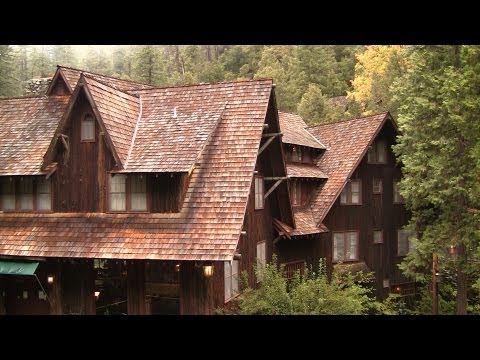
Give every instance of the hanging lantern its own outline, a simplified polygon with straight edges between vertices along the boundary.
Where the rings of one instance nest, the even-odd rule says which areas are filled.
[[[452,245],[450,245],[450,247],[449,254],[451,255],[455,255],[455,247]]]

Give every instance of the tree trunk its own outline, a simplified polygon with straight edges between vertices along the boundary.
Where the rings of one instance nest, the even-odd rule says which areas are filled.
[[[465,244],[460,244],[458,247],[458,253],[459,261],[457,273],[457,290],[456,305],[457,309],[456,314],[459,315],[466,315],[467,311],[467,293],[468,283],[467,274],[463,271],[466,264]]]

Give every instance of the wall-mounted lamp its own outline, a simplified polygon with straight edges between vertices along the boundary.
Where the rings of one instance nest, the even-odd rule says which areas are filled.
[[[54,281],[54,277],[53,275],[49,275],[47,278],[47,280],[48,284],[52,284]]]
[[[203,273],[205,277],[210,278],[212,276],[213,276],[214,271],[214,267],[213,264],[210,263],[208,264],[203,265]]]
[[[175,272],[179,272],[180,270],[181,265],[182,264],[178,263],[175,265]]]
[[[95,291],[94,294],[96,299],[98,299],[99,295],[100,295],[100,291]]]

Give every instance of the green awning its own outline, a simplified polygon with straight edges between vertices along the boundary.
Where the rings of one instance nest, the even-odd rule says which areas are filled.
[[[16,262],[4,261],[0,261],[0,274],[17,275],[33,275],[37,268],[39,264],[38,262]]]

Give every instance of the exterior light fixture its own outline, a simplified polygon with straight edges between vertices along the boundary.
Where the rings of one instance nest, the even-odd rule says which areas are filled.
[[[177,263],[175,266],[175,272],[179,272],[180,270],[180,265],[181,267],[180,263]]]
[[[214,267],[212,263],[203,265],[203,273],[206,278],[211,278],[209,277],[213,276],[214,271]]]
[[[455,255],[455,247],[452,245],[450,245],[450,247],[449,254],[451,255]]]
[[[47,280],[48,284],[52,284],[54,281],[54,277],[53,275],[49,275],[47,278]]]
[[[96,299],[98,299],[99,295],[100,295],[100,291],[95,291],[94,294]]]

